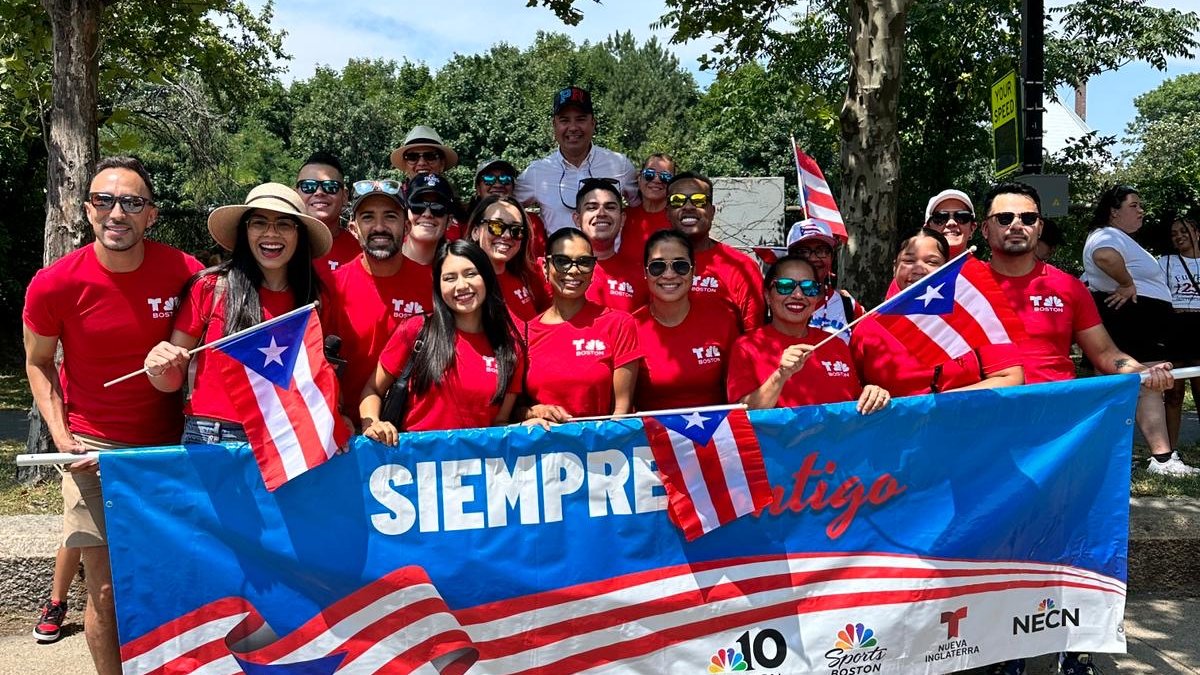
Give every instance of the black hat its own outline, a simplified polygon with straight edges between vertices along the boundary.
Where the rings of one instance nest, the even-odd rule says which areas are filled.
[[[568,106],[577,106],[584,114],[593,114],[593,108],[590,93],[586,90],[575,86],[571,86],[558,91],[555,95],[553,100],[552,115],[558,115],[562,109]]]
[[[413,202],[421,193],[434,192],[447,204],[452,204],[454,200],[454,193],[450,183],[447,178],[440,174],[434,173],[420,173],[409,180],[405,187],[404,193],[406,201]]]

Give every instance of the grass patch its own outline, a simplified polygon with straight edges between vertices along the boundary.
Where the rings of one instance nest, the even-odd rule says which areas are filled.
[[[0,515],[56,514],[61,512],[62,504],[58,480],[46,481],[32,487],[23,485],[17,482],[16,477],[17,468],[14,462],[15,455],[25,453],[25,443],[18,441],[0,441]]]
[[[32,405],[32,399],[24,368],[12,366],[5,366],[0,369],[0,410],[29,410]]]
[[[1139,443],[1135,453],[1131,482],[1131,497],[1175,497],[1200,498],[1200,476],[1187,478],[1176,478],[1150,474],[1146,469],[1147,463],[1145,447]],[[1200,442],[1180,448],[1179,453],[1184,462],[1191,466],[1200,466]]]

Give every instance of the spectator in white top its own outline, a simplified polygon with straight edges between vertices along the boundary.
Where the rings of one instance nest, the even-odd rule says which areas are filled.
[[[589,178],[609,178],[618,180],[623,195],[630,205],[637,204],[637,186],[635,170],[630,160],[623,154],[592,144],[596,124],[590,93],[582,88],[571,86],[557,92],[553,98],[552,117],[554,136],[559,148],[555,152],[530,164],[517,180],[515,197],[524,204],[538,203],[547,236],[565,227],[574,227],[572,216],[575,206],[575,198],[582,181]]]
[[[966,193],[953,189],[946,189],[936,195],[928,201],[925,216],[925,226],[942,234],[950,245],[950,257],[956,256],[966,249],[972,236],[978,227],[971,199]]]
[[[1177,367],[1188,367],[1200,365],[1200,234],[1196,219],[1185,216],[1173,218],[1169,231],[1171,244],[1175,253],[1158,257],[1159,265],[1166,274],[1172,297],[1173,313],[1167,344],[1170,360]],[[1172,447],[1177,446],[1186,386],[1190,382],[1194,400],[1200,401],[1200,377],[1187,380],[1176,380],[1175,387],[1164,394],[1168,433]]]
[[[1083,251],[1084,272],[1082,279],[1092,292],[1104,324],[1118,348],[1147,365],[1167,360],[1166,340],[1169,330],[1172,297],[1165,274],[1155,258],[1130,236],[1141,228],[1144,215],[1140,197],[1133,187],[1116,185],[1100,195]]]

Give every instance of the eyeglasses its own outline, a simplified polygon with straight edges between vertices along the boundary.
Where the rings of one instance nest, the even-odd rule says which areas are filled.
[[[673,173],[666,171],[656,171],[650,168],[644,168],[640,174],[643,180],[647,182],[652,182],[656,177],[664,184],[670,183],[673,178]]]
[[[670,261],[660,259],[656,259],[648,262],[646,269],[647,274],[651,277],[659,277],[666,273],[668,266],[676,275],[683,276],[692,272],[693,268],[693,264],[689,261],[685,259],[674,259]]]
[[[797,254],[805,259],[810,258],[828,258],[832,256],[832,250],[829,246],[825,246],[812,247],[799,247],[794,249]]]
[[[510,223],[497,219],[490,219],[481,221],[481,225],[485,227],[492,236],[497,237],[501,236],[507,231],[513,239],[523,239],[526,234],[526,226],[520,223]]]
[[[135,195],[123,195],[119,196],[108,193],[90,193],[89,200],[92,206],[98,210],[105,211],[111,210],[119,203],[123,211],[128,214],[136,214],[141,212],[147,204],[152,204],[150,199]]]
[[[952,219],[957,223],[962,223],[975,222],[975,216],[970,210],[957,210],[955,211],[936,211],[931,214],[930,218],[930,222],[939,225],[945,225]]]
[[[443,153],[437,150],[417,151],[406,151],[402,156],[405,162],[415,163],[422,159],[429,163],[443,159]]]
[[[508,186],[513,184],[514,180],[513,176],[506,174],[497,175],[493,174],[486,174],[480,177],[480,179],[485,186],[493,186],[497,184],[504,186]]]
[[[440,202],[419,202],[415,201],[409,203],[408,208],[411,213],[415,215],[421,215],[428,211],[435,217],[439,217],[447,214],[449,210],[449,206]]]
[[[383,180],[363,180],[357,181],[352,184],[352,189],[356,197],[360,197],[366,195],[377,192],[392,195],[398,195],[403,187],[399,181],[388,179]]]
[[[299,227],[299,223],[293,219],[285,216],[272,220],[259,216],[251,217],[247,222],[247,230],[257,235],[265,234],[273,227],[278,234],[283,235],[295,234]]]
[[[572,258],[564,254],[552,254],[550,257],[550,262],[554,269],[561,274],[569,272],[572,268],[576,268],[582,273],[588,273],[592,272],[597,262],[597,257],[588,255]]]
[[[338,194],[344,185],[341,181],[331,180],[303,179],[296,182],[296,187],[301,193],[310,195],[316,193],[318,187],[327,194],[334,195]]]
[[[798,287],[804,296],[813,297],[820,295],[820,286],[815,280],[809,279],[800,280],[791,278],[777,278],[772,283],[772,287],[776,293],[782,296],[788,296],[794,293]]]
[[[698,193],[687,195],[680,193],[669,195],[668,204],[672,208],[682,208],[685,204],[689,202],[695,207],[699,209],[707,208],[709,202],[709,198],[706,194]]]
[[[1037,212],[1023,212],[1019,213],[1009,212],[1000,212],[989,215],[988,218],[995,219],[998,224],[1003,227],[1007,227],[1013,223],[1015,219],[1019,217],[1022,225],[1027,226],[1034,226],[1039,220],[1041,215]]]

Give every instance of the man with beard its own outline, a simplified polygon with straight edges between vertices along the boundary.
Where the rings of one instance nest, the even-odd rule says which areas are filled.
[[[362,247],[362,254],[334,272],[330,295],[333,310],[325,315],[329,318],[326,332],[342,339],[340,355],[347,363],[341,374],[344,412],[357,424],[359,396],[374,370],[384,345],[401,321],[407,317],[423,313],[431,306],[432,282],[430,269],[405,257],[401,251],[407,228],[406,208],[400,198],[401,184],[394,180],[357,181],[353,186],[355,197],[351,211],[351,225],[358,234]]]
[[[36,273],[28,288],[23,316],[26,371],[32,395],[57,451],[77,454],[126,447],[177,444],[183,426],[181,395],[159,392],[147,378],[139,377],[105,389],[104,382],[143,367],[146,355],[155,344],[170,337],[179,291],[188,278],[203,267],[193,257],[168,246],[143,239],[157,218],[151,179],[138,159],[116,156],[99,161],[83,207],[96,239]],[[80,459],[63,477],[64,547],[81,550],[87,590],[84,630],[96,671],[102,675],[119,675],[121,667],[102,495],[96,459]],[[66,608],[62,597],[47,603],[35,634],[41,641],[55,640]],[[74,577],[76,564],[56,567],[56,583]],[[62,366],[55,364],[56,350],[62,345]]]
[[[314,266],[322,275],[322,282],[329,282],[325,272],[331,272],[356,257],[360,252],[359,243],[354,234],[344,228],[341,221],[342,213],[347,201],[347,192],[345,188],[343,171],[339,160],[330,153],[318,151],[309,156],[299,171],[295,187],[305,205],[306,213],[322,221],[333,235],[333,245],[328,253],[313,261]]]

